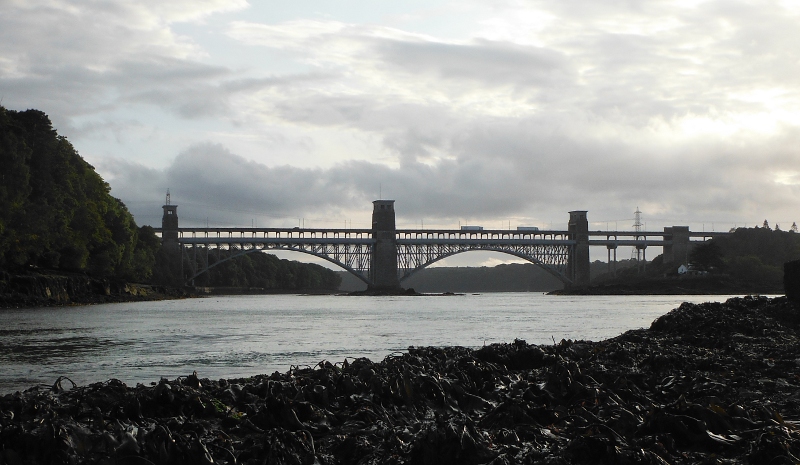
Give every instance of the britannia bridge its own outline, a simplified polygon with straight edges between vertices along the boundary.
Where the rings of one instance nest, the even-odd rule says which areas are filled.
[[[181,228],[178,224],[177,205],[163,205],[162,227],[155,231],[161,234],[163,246],[180,251],[189,268],[182,273],[186,283],[193,283],[194,279],[220,263],[255,251],[286,250],[305,253],[319,257],[337,265],[355,275],[373,289],[399,289],[402,281],[418,271],[438,261],[459,253],[471,251],[491,251],[509,254],[536,264],[559,279],[569,288],[589,285],[589,247],[606,247],[610,263],[616,260],[616,249],[621,246],[635,247],[644,253],[648,247],[662,247],[665,263],[685,264],[693,242],[729,233],[717,232],[691,232],[688,226],[665,227],[663,231],[589,231],[586,211],[570,211],[567,230],[542,230],[535,228],[519,228],[515,230],[495,230],[464,227],[458,230],[440,229],[396,229],[394,200],[375,200],[373,204],[372,229],[262,228]]]

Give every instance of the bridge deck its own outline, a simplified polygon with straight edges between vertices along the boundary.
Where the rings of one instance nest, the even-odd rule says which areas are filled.
[[[399,229],[394,231],[394,243],[390,246],[396,249],[396,262],[388,261],[401,281],[433,263],[458,253],[481,250],[507,253],[535,263],[568,285],[581,281],[581,276],[570,265],[575,249],[583,245],[613,249],[628,246],[643,250],[649,247],[663,247],[665,251],[674,244],[672,238],[676,237],[673,231],[584,231],[577,234],[562,230],[530,229],[515,230],[491,229]],[[387,265],[375,265],[380,236],[373,229],[334,228],[330,229],[310,228],[184,228],[169,229],[173,241],[177,240],[189,264],[188,282],[218,264],[245,254],[262,250],[290,250],[311,254],[341,266],[369,285],[375,284],[376,269],[384,269]],[[692,232],[681,229],[678,240],[686,244],[729,234],[721,232]],[[164,235],[164,228],[154,228],[157,233]]]
[[[374,245],[373,231],[369,229],[267,228],[178,228],[179,242],[188,245],[255,244],[284,244],[288,245],[313,244]],[[396,231],[396,240],[398,245],[471,245],[479,244],[503,246],[542,245],[571,245],[575,244],[568,231],[554,230],[455,230],[433,229],[405,229]],[[589,245],[611,248],[628,246],[644,248],[649,247],[662,247],[672,245],[672,241],[664,238],[672,234],[658,231],[589,231]],[[705,239],[731,234],[726,232],[689,232],[689,237]],[[154,228],[157,233],[162,233],[162,228]]]
[[[374,244],[375,240],[371,238],[360,238],[338,237],[329,238],[303,237],[219,237],[204,237],[192,236],[188,237],[184,236],[179,239],[180,243],[191,245],[242,244],[338,244],[369,245]]]

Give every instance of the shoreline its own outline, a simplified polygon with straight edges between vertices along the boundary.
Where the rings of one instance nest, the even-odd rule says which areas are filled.
[[[73,306],[113,303],[186,299],[223,295],[273,295],[286,294],[319,295],[339,294],[339,290],[315,289],[275,289],[253,288],[217,288],[203,287],[181,288],[158,285],[135,283],[112,279],[99,279],[80,274],[46,274],[42,273],[12,274],[0,271],[0,309]]]
[[[51,386],[0,396],[0,454],[11,464],[15,458],[48,463],[59,456],[93,464],[125,460],[158,463],[195,463],[203,461],[249,463],[364,463],[552,463],[556,464],[611,463],[766,463],[780,459],[790,460],[800,452],[800,342],[800,310],[784,298],[738,297],[723,303],[685,304],[654,321],[649,329],[634,330],[600,342],[563,340],[553,345],[531,345],[522,340],[470,350],[462,347],[417,347],[377,362],[361,359],[233,380],[207,380],[195,374],[133,387],[114,380],[74,388],[67,379],[59,379]],[[44,421],[48,428],[33,428]]]
[[[555,290],[548,293],[554,295],[768,295],[784,294],[784,289],[780,287],[771,288],[765,287],[757,287],[741,283],[736,283],[714,277],[706,278],[678,278],[646,279],[634,281],[601,283],[580,288]]]
[[[282,289],[211,287],[175,288],[167,286],[133,283],[109,279],[96,279],[82,274],[57,274],[35,273],[15,275],[0,271],[0,309],[68,306],[107,303],[168,300],[230,295],[284,295],[288,294],[309,295],[384,296],[447,296],[472,294],[473,292],[418,293],[414,289],[347,291],[324,289]],[[601,284],[582,288],[553,290],[549,292],[533,291],[550,295],[769,295],[784,294],[782,289],[753,289],[743,286],[696,280],[680,280],[678,287],[676,280],[654,280],[625,283]]]
[[[193,296],[185,290],[165,286],[126,282],[118,279],[100,279],[77,273],[62,273],[32,272],[21,274],[13,274],[0,270],[0,309],[47,307],[51,307],[108,303],[179,299]]]

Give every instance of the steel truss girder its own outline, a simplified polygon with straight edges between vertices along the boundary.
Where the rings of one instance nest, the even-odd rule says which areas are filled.
[[[569,283],[573,281],[567,277],[567,269],[571,248],[571,244],[534,244],[500,245],[493,244],[483,241],[471,243],[465,241],[457,243],[398,244],[398,272],[401,282],[418,271],[440,260],[453,255],[469,251],[489,251],[505,253],[516,256],[538,265],[565,283]]]
[[[350,272],[369,286],[375,240],[354,234],[335,237],[324,237],[324,230],[311,237],[298,237],[295,231],[283,231],[281,235],[258,237],[236,237],[230,232],[227,237],[182,236],[179,240],[183,247],[185,260],[189,263],[189,272],[186,282],[192,282],[195,278],[217,265],[248,253],[266,250],[285,250],[305,253],[319,257],[337,265]],[[567,266],[574,241],[567,239],[548,239],[541,237],[520,238],[512,237],[465,237],[464,231],[455,231],[447,237],[431,237],[416,238],[397,237],[397,254],[398,274],[401,281],[406,279],[416,272],[442,259],[456,254],[475,250],[501,252],[516,256],[540,266],[566,284],[573,282],[567,275]],[[213,264],[211,257],[217,258]]]

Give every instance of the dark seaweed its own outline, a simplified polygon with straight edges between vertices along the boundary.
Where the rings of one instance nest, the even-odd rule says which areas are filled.
[[[375,363],[365,359],[295,368],[286,373],[217,381],[188,376],[130,388],[116,380],[76,387],[67,378],[0,398],[0,463],[19,464],[121,463],[126,464],[495,464],[779,464],[800,462],[800,347],[798,310],[783,298],[732,298],[725,303],[685,304],[653,322],[650,329],[632,331],[602,342],[565,341],[549,346],[534,346],[520,340],[476,349],[417,347]]]

